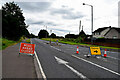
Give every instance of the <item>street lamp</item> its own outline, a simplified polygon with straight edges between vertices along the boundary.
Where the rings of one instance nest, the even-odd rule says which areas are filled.
[[[93,45],[93,6],[88,4],[83,3],[83,5],[86,5],[91,6],[91,34],[92,32],[91,42]]]
[[[52,30],[50,30],[50,34],[52,34]],[[50,37],[50,45],[51,43],[51,35]]]

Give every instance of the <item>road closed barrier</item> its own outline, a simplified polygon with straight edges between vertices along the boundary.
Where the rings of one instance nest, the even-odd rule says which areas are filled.
[[[34,54],[35,48],[35,44],[22,43],[20,45],[20,49],[19,54],[22,53],[30,54]]]

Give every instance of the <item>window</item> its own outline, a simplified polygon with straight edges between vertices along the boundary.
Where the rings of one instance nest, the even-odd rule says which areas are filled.
[[[97,32],[96,35],[100,35],[100,32]]]
[[[117,39],[117,36],[113,36],[113,39]]]

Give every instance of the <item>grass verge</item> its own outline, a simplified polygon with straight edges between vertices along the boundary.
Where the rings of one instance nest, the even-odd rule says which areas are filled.
[[[102,48],[111,49],[120,49],[120,48],[112,47],[103,46],[93,45],[82,43],[77,43],[69,41],[64,41],[61,39],[56,39],[51,38],[51,41],[56,42],[56,40],[58,40],[59,43],[61,43],[73,45],[78,45],[91,47],[93,46]],[[42,38],[42,40],[50,41],[50,38]]]
[[[2,38],[0,38],[0,50],[2,50]]]
[[[18,42],[10,40],[3,38],[2,39],[2,50],[8,47],[9,46],[13,45],[17,43]]]
[[[30,39],[27,39],[26,42],[29,43],[30,43]]]
[[[0,50],[2,50],[8,47],[16,44],[22,41],[23,40],[25,39],[22,37],[17,41],[9,40],[4,38],[0,38],[0,42],[1,42],[0,46]]]

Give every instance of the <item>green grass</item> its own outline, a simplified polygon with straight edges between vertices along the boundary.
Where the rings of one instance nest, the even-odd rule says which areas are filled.
[[[60,40],[62,39],[50,38],[42,38],[42,40],[50,41],[50,40],[54,42],[58,41],[56,40]]]
[[[8,47],[18,43],[22,41],[23,40],[25,39],[22,37],[17,41],[14,41],[3,38],[0,38],[0,50],[2,50]],[[1,44],[1,42],[2,42],[2,43]]]
[[[2,50],[8,47],[9,46],[13,45],[17,43],[18,42],[10,40],[3,38],[2,39]]]
[[[29,43],[30,43],[30,39],[27,39],[26,42]]]
[[[103,46],[93,45],[82,43],[77,43],[70,41],[65,41],[61,39],[55,39],[53,38],[52,37],[51,41],[56,42],[56,40],[58,40],[59,43],[61,43],[73,45],[79,45],[91,47],[93,46],[102,48],[111,49],[120,49],[120,48],[112,47]],[[42,40],[45,40],[50,41],[50,38],[42,38]]]
[[[0,50],[2,50],[2,38],[0,38]]]

